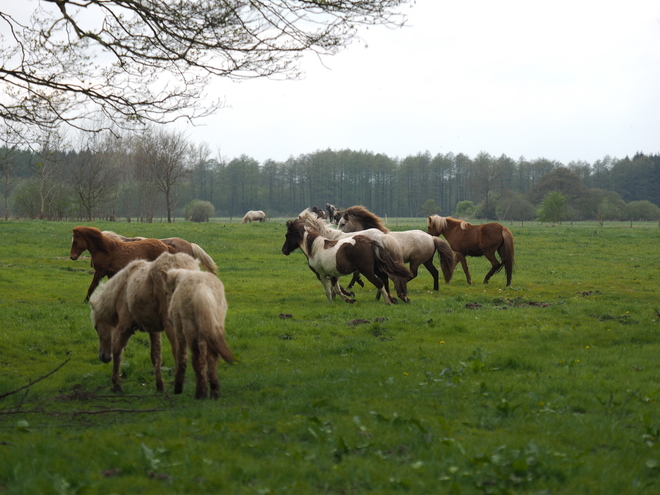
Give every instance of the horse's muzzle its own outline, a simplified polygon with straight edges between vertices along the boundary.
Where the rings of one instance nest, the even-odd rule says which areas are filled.
[[[111,354],[99,353],[99,360],[103,362],[103,363],[107,363],[111,362],[112,358],[112,356]]]
[[[79,255],[73,256],[75,255],[71,255],[70,258],[70,259],[75,261],[76,260],[78,259]]]

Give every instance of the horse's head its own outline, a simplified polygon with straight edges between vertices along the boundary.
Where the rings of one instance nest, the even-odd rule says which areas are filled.
[[[103,312],[100,307],[102,304],[98,297],[90,299],[90,304],[92,308],[91,317],[92,323],[97,333],[99,340],[99,352],[98,356],[100,361],[104,363],[109,363],[112,359],[113,336],[116,328],[116,321],[107,320],[102,317]]]
[[[77,260],[84,251],[88,249],[88,247],[85,239],[76,228],[74,228],[70,253],[70,258],[73,260]]]
[[[437,215],[433,215],[431,216],[427,216],[427,233],[433,236],[440,236],[445,228],[446,228],[447,222],[445,217],[441,217]]]
[[[290,220],[286,222],[287,231],[285,235],[285,241],[282,247],[283,254],[288,255],[296,249],[299,248],[303,240],[305,231],[304,226],[304,221],[296,220]]]

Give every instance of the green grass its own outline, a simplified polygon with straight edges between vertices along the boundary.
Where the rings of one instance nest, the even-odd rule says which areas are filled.
[[[146,334],[136,334],[127,346],[122,373],[123,394],[110,393],[110,366],[97,360],[97,337],[89,321],[89,306],[82,302],[91,278],[89,259],[68,260],[72,222],[0,222],[0,396],[42,377],[66,361],[60,370],[20,392],[0,399],[0,493],[426,493],[525,493],[640,494],[660,492],[660,315],[660,231],[655,224],[627,224],[510,225],[516,240],[516,267],[512,287],[504,288],[504,273],[496,274],[488,285],[480,284],[490,264],[482,258],[468,258],[474,284],[469,287],[459,266],[452,282],[433,294],[431,277],[423,268],[410,286],[411,303],[388,306],[376,300],[374,287],[357,288],[357,304],[329,303],[299,250],[287,258],[280,251],[284,238],[283,219],[248,225],[233,223],[119,224],[96,222],[97,227],[131,235],[183,237],[202,246],[218,264],[229,304],[227,339],[239,362],[218,367],[222,386],[220,401],[195,401],[191,368],[183,395],[172,395],[173,362],[168,343],[163,346],[167,395],[156,395]],[[423,228],[423,219],[390,219],[391,228]]]

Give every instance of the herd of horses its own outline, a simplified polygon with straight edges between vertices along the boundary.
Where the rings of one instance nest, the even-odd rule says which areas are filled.
[[[217,265],[200,246],[180,238],[152,239],[139,237],[129,238],[93,227],[74,227],[70,255],[76,261],[84,251],[89,251],[94,275],[85,299],[90,302],[92,322],[99,338],[99,359],[106,363],[113,361],[112,382],[114,391],[121,391],[120,368],[123,351],[132,335],[138,330],[149,333],[157,391],[164,391],[161,369],[161,333],[166,333],[175,361],[174,393],[182,393],[189,349],[192,355],[196,384],[195,398],[218,398],[220,386],[217,371],[217,361],[221,358],[231,364],[233,356],[225,341],[225,320],[227,309],[223,283],[217,278]],[[320,281],[329,303],[337,296],[350,303],[355,302],[355,293],[350,289],[364,277],[377,288],[376,298],[391,304],[399,301],[390,293],[389,284],[392,280],[398,299],[409,303],[407,283],[417,276],[419,267],[423,265],[433,278],[433,290],[439,290],[439,272],[434,263],[436,252],[445,283],[451,282],[456,263],[461,262],[467,281],[472,284],[465,256],[484,256],[491,262],[491,268],[484,279],[484,283],[504,268],[508,287],[511,283],[514,264],[514,242],[510,230],[498,223],[475,225],[449,217],[427,216],[427,230],[390,231],[380,218],[362,206],[353,206],[342,211],[328,203],[325,211],[314,207],[305,210],[296,218],[286,222],[285,240],[281,250],[285,256],[299,248],[305,256],[310,269]],[[241,222],[265,221],[266,216],[260,211],[249,211]],[[341,276],[352,275],[351,283],[344,289],[338,282]],[[109,279],[105,284],[99,284],[105,276]]]

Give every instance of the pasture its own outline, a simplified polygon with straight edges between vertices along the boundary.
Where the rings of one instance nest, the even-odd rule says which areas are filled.
[[[283,256],[284,218],[263,223],[153,224],[94,222],[92,226],[129,236],[180,237],[200,245],[216,262],[228,301],[227,342],[236,359],[235,365],[219,364],[220,400],[194,401],[194,378],[189,371],[183,395],[172,394],[173,359],[166,339],[163,345],[165,394],[156,394],[147,334],[138,333],[129,341],[122,364],[122,394],[111,393],[111,365],[98,361],[98,342],[84,298],[92,277],[88,257],[70,261],[71,229],[81,223],[25,221],[0,224],[0,493],[317,493],[340,494],[387,493],[522,493],[643,494],[660,492],[660,235],[658,224],[555,225],[505,223],[515,237],[516,264],[511,286],[507,288],[504,272],[494,275],[487,286],[481,283],[491,264],[484,258],[467,258],[474,283],[469,287],[459,266],[452,281],[433,293],[431,276],[423,268],[409,286],[410,304],[387,305],[375,300],[375,287],[355,288],[357,304],[328,301],[300,251]],[[389,229],[425,228],[425,218],[388,221]]]

